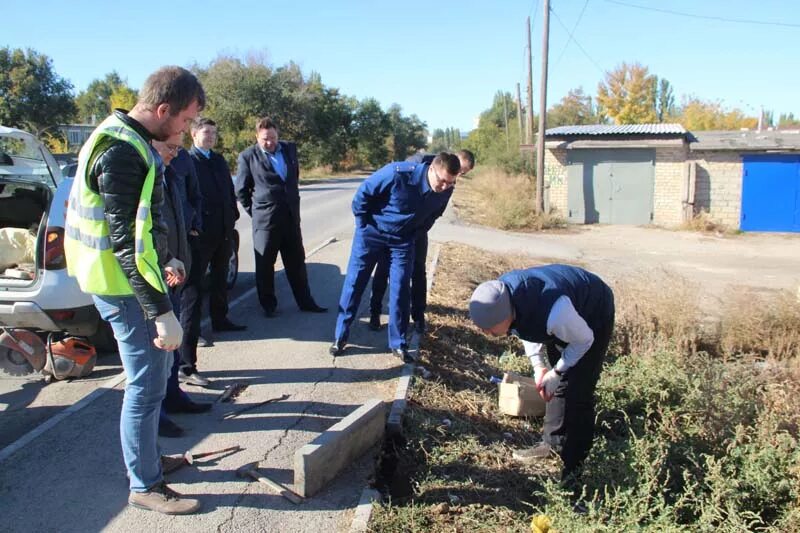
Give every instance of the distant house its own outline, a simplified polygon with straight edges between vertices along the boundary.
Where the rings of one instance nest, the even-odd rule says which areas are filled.
[[[650,224],[676,226],[704,210],[715,220],[743,231],[773,231],[800,232],[800,131],[707,131],[691,133],[678,124],[640,124],[635,125],[607,125],[565,126],[547,130],[545,136],[545,196],[550,206],[566,214],[568,220],[575,223]]]
[[[58,126],[58,130],[63,134],[67,141],[68,145],[68,151],[77,153],[88,138],[97,126],[98,125],[84,124],[65,124]]]

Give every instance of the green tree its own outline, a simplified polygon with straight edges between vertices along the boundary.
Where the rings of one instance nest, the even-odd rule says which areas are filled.
[[[78,120],[84,123],[95,123],[105,118],[112,111],[111,100],[111,96],[117,87],[128,85],[115,70],[105,75],[104,79],[94,79],[89,85],[86,90],[79,93],[75,100],[78,110]]]
[[[307,121],[310,129],[308,136],[309,138],[302,150],[307,153],[311,165],[329,165],[334,170],[340,170],[349,152],[355,148],[356,140],[353,133],[354,127],[354,114],[357,103],[353,98],[342,95],[338,89],[324,87],[321,82],[312,78],[307,91],[309,97],[310,115]]]
[[[800,119],[796,119],[793,113],[780,113],[779,118],[777,125],[780,128],[787,128],[800,127]]]
[[[461,147],[471,150],[475,155],[480,165],[498,166],[511,173],[531,173],[532,169],[529,153],[524,156],[520,153],[519,146],[521,141],[518,129],[515,125],[516,119],[516,109],[511,99],[510,94],[499,91],[495,96],[490,108],[481,113],[478,125],[461,144]],[[509,137],[507,143],[504,125],[504,99],[509,112]]]
[[[582,88],[578,88],[572,90],[547,112],[547,127],[550,128],[566,125],[573,125],[592,124],[598,121],[593,109],[591,97],[585,94]]]
[[[658,122],[665,122],[670,121],[675,114],[675,104],[673,90],[669,81],[664,78],[659,79],[653,75],[653,92],[655,99],[655,104],[656,114]]]
[[[72,93],[72,84],[55,72],[50,58],[31,49],[23,49],[0,48],[0,124],[25,129],[37,134],[52,126],[71,121],[75,115],[76,111]]]
[[[638,63],[628,64],[623,62],[617,69],[606,73],[604,81],[599,83],[597,101],[604,114],[611,118],[617,124],[651,123],[657,121],[655,85],[655,76],[650,75],[647,68]]]
[[[398,161],[404,160],[409,156],[426,147],[427,141],[426,124],[415,115],[408,117],[403,116],[401,107],[394,103],[389,109],[387,114],[389,122],[391,139],[392,155],[393,160]]]
[[[360,102],[354,116],[354,129],[356,137],[359,157],[366,163],[374,167],[379,167],[387,163],[389,158],[389,152],[385,141],[391,130],[391,126],[388,115],[382,110],[378,101],[373,98],[368,98]]]

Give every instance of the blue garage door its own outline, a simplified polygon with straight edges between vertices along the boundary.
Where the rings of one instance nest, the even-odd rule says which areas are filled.
[[[763,155],[743,155],[743,180],[741,222],[740,228],[744,231],[800,232],[800,155],[776,154],[767,154]]]

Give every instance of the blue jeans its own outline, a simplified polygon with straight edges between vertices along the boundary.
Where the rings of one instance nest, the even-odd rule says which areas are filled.
[[[163,480],[157,436],[160,406],[165,395],[167,380],[173,360],[173,354],[156,348],[153,344],[156,333],[154,322],[146,319],[140,306],[134,296],[118,297],[93,295],[94,303],[102,318],[109,322],[112,327],[127,380],[120,419],[120,432],[123,455],[130,479],[130,491],[142,493]]]

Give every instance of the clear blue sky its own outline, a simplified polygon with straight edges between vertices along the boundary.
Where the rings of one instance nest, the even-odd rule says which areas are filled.
[[[533,17],[534,96],[538,110],[542,0],[455,1],[415,0],[388,2],[377,0],[268,2],[225,1],[221,2],[139,0],[135,2],[27,0],[2,0],[2,28],[0,46],[31,47],[51,58],[58,73],[72,82],[76,91],[84,90],[90,81],[116,69],[136,89],[151,71],[164,64],[207,65],[221,53],[242,56],[258,51],[275,67],[295,60],[307,75],[313,70],[321,74],[323,82],[357,98],[376,97],[384,107],[398,102],[406,114],[416,114],[432,128],[451,126],[470,131],[479,113],[489,107],[496,90],[514,91],[518,81],[525,92],[525,17]],[[593,96],[604,72],[624,61],[641,63],[673,84],[678,102],[684,93],[722,102],[755,116],[760,108],[800,115],[800,2],[793,0],[619,0],[627,3],[706,16],[779,22],[793,26],[747,24],[686,17],[638,9],[603,0],[552,0],[549,97],[548,106],[560,99],[569,89],[581,86]],[[568,44],[568,36],[584,9],[573,40]]]

